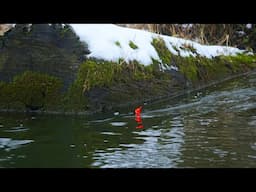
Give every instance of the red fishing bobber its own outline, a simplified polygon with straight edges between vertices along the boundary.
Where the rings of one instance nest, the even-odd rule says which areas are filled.
[[[140,115],[136,115],[135,117],[135,121],[138,123],[142,123],[142,119]]]
[[[142,110],[142,106],[139,107],[135,109],[135,113],[136,115],[140,115],[140,114]]]
[[[145,127],[141,124],[135,127],[138,129],[141,129]]]

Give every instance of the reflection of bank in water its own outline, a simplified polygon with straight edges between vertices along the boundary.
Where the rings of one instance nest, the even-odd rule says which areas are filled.
[[[141,114],[142,106],[141,106],[135,109],[135,121],[136,121],[138,125],[137,124],[136,128],[140,129],[144,128],[143,127],[141,116]]]

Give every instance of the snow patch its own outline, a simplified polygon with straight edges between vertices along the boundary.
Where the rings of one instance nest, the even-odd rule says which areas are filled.
[[[251,29],[252,28],[252,24],[248,24],[247,23],[246,28]]]
[[[152,64],[152,58],[161,62],[160,58],[157,53],[155,49],[151,44],[154,38],[162,38],[170,52],[175,55],[179,55],[182,57],[186,57],[190,56],[195,57],[198,55],[205,57],[210,58],[220,55],[235,55],[238,53],[243,53],[244,51],[233,47],[223,46],[214,46],[202,45],[193,41],[180,38],[157,34],[146,31],[135,29],[126,28],[111,24],[71,24],[72,28],[82,41],[85,41],[88,45],[88,47],[91,52],[88,57],[106,60],[111,61],[118,62],[121,58],[128,62],[135,60],[142,64],[147,65]],[[139,48],[135,49],[131,48],[129,44],[131,41]],[[185,46],[193,48],[194,49],[193,53],[188,47],[187,49]],[[120,46],[117,46],[117,41]]]
[[[160,60],[159,56],[154,48],[151,44],[152,38],[152,33],[145,31],[134,29],[125,28],[110,24],[71,24],[74,30],[81,40],[86,42],[91,53],[87,56],[90,57],[117,62],[121,58],[127,62],[135,60],[143,64],[148,65],[152,63],[152,59]],[[131,48],[129,44],[131,40],[139,48],[135,49]],[[117,41],[121,45],[119,46],[115,45]]]
[[[178,67],[172,65],[171,64],[170,69],[177,71],[178,71]]]

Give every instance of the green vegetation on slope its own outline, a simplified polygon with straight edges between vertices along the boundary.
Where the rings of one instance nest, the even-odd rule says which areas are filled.
[[[64,102],[67,110],[83,110],[87,109],[90,101],[88,101],[87,94],[91,91],[98,88],[103,88],[108,89],[114,86],[122,84],[124,89],[126,89],[126,85],[132,85],[136,82],[148,80],[153,81],[157,79],[163,79],[170,76],[161,72],[160,72],[156,65],[145,66],[135,61],[128,63],[121,61],[117,63],[108,61],[89,59],[81,64],[76,79],[70,88],[65,97]],[[114,97],[118,100],[120,97]],[[136,92],[136,90],[133,91]]]
[[[59,78],[41,73],[28,71],[21,73],[13,78],[10,83],[0,82],[0,107],[6,109],[30,109],[34,110],[37,109],[73,112],[92,110],[117,104],[123,104],[128,102],[137,101],[153,98],[170,94],[175,94],[175,91],[182,91],[188,84],[190,88],[202,84],[208,83],[215,80],[219,80],[232,75],[248,71],[256,67],[256,55],[251,55],[239,54],[235,56],[220,56],[210,59],[203,57],[182,57],[172,54],[166,46],[164,40],[160,39],[153,39],[152,44],[155,48],[162,62],[152,59],[152,65],[145,66],[136,61],[132,61],[128,63],[121,59],[117,62],[113,62],[94,59],[88,59],[79,65],[79,68],[75,79],[66,92],[61,92],[63,83]],[[164,71],[160,68],[163,64],[177,67],[178,71],[172,70]],[[191,46],[184,45],[185,48],[195,52]]]
[[[228,75],[234,74],[247,71],[256,67],[256,55],[239,54],[235,56],[218,56],[211,59],[206,58],[201,56],[193,57],[192,56],[186,57],[182,57],[172,54],[168,49],[165,44],[164,40],[160,38],[156,38],[152,40],[152,44],[155,48],[160,58],[164,64],[177,66],[179,71],[193,84],[195,85],[200,82],[220,79]],[[195,52],[192,47],[188,47],[191,51]]]
[[[0,83],[0,104],[8,108],[14,106],[15,108],[38,109],[44,108],[45,109],[50,109],[51,107],[55,108],[59,103],[61,95],[61,91],[62,83],[58,78],[44,74],[36,72],[27,71],[23,73],[14,77],[13,81],[9,83]]]

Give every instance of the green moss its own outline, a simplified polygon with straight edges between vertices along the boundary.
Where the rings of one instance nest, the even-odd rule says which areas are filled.
[[[129,42],[129,46],[133,49],[138,49],[138,47],[134,42],[130,41]]]
[[[130,79],[137,80],[148,79],[152,79],[154,76],[154,71],[159,71],[159,69],[154,65],[145,66],[136,61],[134,61],[127,63],[121,59],[118,63],[105,61],[93,60],[88,60],[82,64],[81,64],[78,72],[76,81],[73,83],[82,88],[84,93],[90,90],[95,87],[108,87],[115,83],[122,82],[126,82]]]
[[[25,109],[26,108],[34,109],[35,108],[42,108],[49,109],[50,107],[54,107],[59,104],[61,92],[62,83],[58,78],[44,74],[39,73],[35,72],[27,71],[23,73],[14,77],[13,81],[9,83],[1,83],[1,88],[0,103],[6,103],[8,109],[11,104],[13,108],[20,108],[21,106]]]
[[[164,40],[161,38],[154,38],[151,44],[153,45],[157,52],[159,56],[163,63],[169,65],[171,63],[171,59],[172,55],[171,52],[170,52],[165,44]]]
[[[78,84],[83,86],[83,92],[88,91],[92,88],[97,87],[101,87],[105,86],[105,87],[109,86],[112,82],[115,71],[118,67],[118,64],[113,62],[101,61],[91,60],[87,60],[87,61],[81,64],[78,73],[77,78],[77,82]]]
[[[135,80],[140,80],[151,79],[155,78],[153,76],[153,68],[150,66],[145,66],[136,61],[134,61],[129,65],[133,65],[133,69],[132,78]]]
[[[74,83],[69,89],[65,95],[62,101],[63,105],[64,112],[65,111],[76,111],[85,110],[89,107],[87,107],[88,103],[87,99],[84,94],[83,91],[83,87],[78,84]]]
[[[223,59],[225,59],[232,63],[233,65],[237,66],[242,65],[246,65],[247,67],[252,68],[256,67],[256,55],[250,55],[242,54],[238,54],[235,56],[225,56],[227,57]]]
[[[27,71],[23,73],[23,74],[15,76],[12,83],[14,88],[15,95],[15,99],[20,102],[24,104],[25,106],[38,107],[42,107],[47,108],[53,105],[57,105],[59,100],[59,97],[61,94],[62,81],[57,78],[46,74],[39,73],[37,72]]]
[[[76,79],[69,89],[64,98],[63,102],[66,110],[85,110],[87,109],[89,104],[88,99],[86,96],[87,93],[94,88],[99,87],[108,87],[112,84],[114,80],[114,76],[119,74],[121,70],[121,66],[117,63],[90,59],[81,64],[78,71]]]
[[[195,57],[182,57],[179,55],[175,55],[170,52],[167,47],[163,39],[159,38],[153,38],[152,44],[156,50],[159,56],[163,63],[168,65],[175,64],[178,68],[181,73],[186,77],[186,79],[193,83],[196,83],[200,81],[206,81],[223,78],[229,74],[232,74],[246,71],[252,69],[256,67],[256,56],[254,55],[239,54],[235,56],[219,56],[212,59],[207,58],[199,56],[196,51],[195,48],[188,44],[184,44],[181,49],[189,51],[198,55]],[[173,47],[179,54],[179,50],[173,46]],[[152,63],[156,63],[158,62],[153,60]]]
[[[152,81],[162,79],[168,79],[167,76],[168,76],[170,80],[170,75],[159,71],[158,65],[157,61],[154,65],[145,66],[136,61],[132,61],[128,63],[121,59],[118,63],[92,59],[89,59],[80,65],[77,77],[73,84],[66,95],[64,101],[66,109],[79,110],[86,110],[91,104],[88,97],[87,93],[88,93],[97,87],[101,88],[106,87],[119,86],[123,85],[123,87],[131,87],[127,89],[129,89],[139,82],[148,81]],[[122,96],[122,93],[118,93],[119,95],[115,100],[117,103],[120,98],[124,98],[128,96],[127,93]],[[131,94],[129,91],[129,98],[134,93],[137,97],[139,92],[134,92],[133,88]],[[143,96],[144,92],[139,94]],[[125,90],[126,93],[128,90]],[[108,100],[111,101],[111,99]]]
[[[198,79],[198,69],[196,64],[193,60],[192,58],[187,57],[186,59],[185,57],[185,62],[179,65],[179,68],[182,73],[186,76],[186,78],[193,82],[196,82]]]
[[[115,45],[121,48],[121,45],[119,41],[115,41]]]
[[[201,59],[200,57],[200,63],[199,67],[202,68],[204,68],[204,73],[201,73],[201,75],[203,78],[203,80],[209,80],[220,79],[226,77],[227,74],[232,74],[232,70],[229,65],[229,64],[224,61],[226,60],[219,60],[216,58],[210,60],[206,58],[202,57]]]
[[[195,57],[189,56],[191,57],[181,57],[174,55],[172,55],[172,59],[173,61],[178,67],[180,71],[187,79],[193,83],[196,83],[200,81],[208,81],[220,79],[232,74],[234,74],[244,72],[256,67],[254,62],[255,56],[249,56],[245,55],[239,56],[219,56],[212,59],[209,59],[205,57],[201,57],[199,56]]]
[[[10,83],[0,82],[0,104],[1,108],[8,109],[12,108],[13,109],[24,109],[24,105],[18,101],[17,100],[17,93],[13,84],[14,83]]]
[[[173,57],[176,62],[175,62],[180,70],[182,74],[184,74],[187,79],[193,83],[198,83],[199,81],[204,82],[205,80],[205,82],[222,78],[228,75],[233,73],[232,68],[232,66],[223,59],[216,58],[212,59],[210,59],[203,57],[191,57],[193,56],[187,57],[183,57],[173,56]]]

